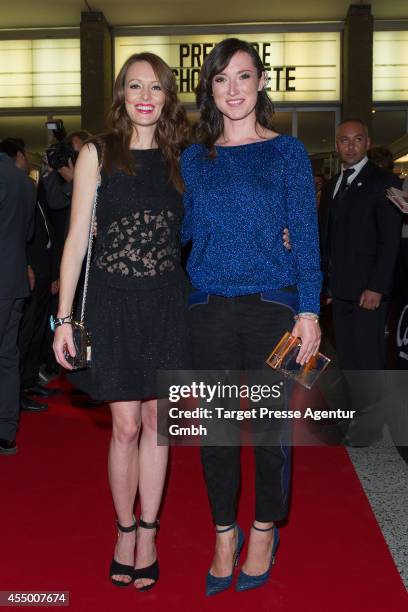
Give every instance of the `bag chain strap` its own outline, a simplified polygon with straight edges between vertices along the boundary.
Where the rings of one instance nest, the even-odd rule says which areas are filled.
[[[80,323],[82,325],[84,324],[84,320],[86,300],[88,287],[89,275],[91,259],[93,240],[94,224],[96,216],[96,210],[98,195],[98,189],[101,183],[101,177],[99,172],[94,195],[92,213],[88,241],[88,246],[86,264],[84,285],[81,310]]]

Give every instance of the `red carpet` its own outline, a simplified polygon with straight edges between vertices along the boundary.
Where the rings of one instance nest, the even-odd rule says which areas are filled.
[[[107,408],[82,409],[69,406],[65,395],[51,400],[49,412],[36,414],[24,413],[18,440],[20,451],[16,456],[0,457],[1,523],[0,590],[70,590],[71,611],[133,611],[142,605],[151,612],[181,610],[305,612],[375,611],[402,612],[408,609],[406,592],[346,452],[339,448],[295,448],[292,505],[289,524],[281,529],[281,544],[270,584],[257,591],[238,594],[232,591],[207,599],[204,595],[204,578],[211,559],[213,536],[197,448],[172,448],[171,472],[158,541],[161,576],[158,585],[148,593],[137,593],[133,587],[119,589],[111,585],[107,575],[115,538],[114,515],[106,478],[107,449],[110,433],[110,416]],[[252,453],[247,447],[243,452],[243,489],[246,495],[241,499],[239,522],[247,532],[252,516],[253,501],[251,481]]]

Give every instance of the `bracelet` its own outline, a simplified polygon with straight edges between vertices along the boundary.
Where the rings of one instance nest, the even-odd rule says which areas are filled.
[[[67,323],[70,324],[72,323],[72,316],[68,315],[64,317],[56,318],[52,315],[50,317],[50,327],[53,332],[54,332],[56,328],[62,325]]]
[[[312,320],[317,324],[319,321],[319,317],[316,313],[308,312],[301,312],[294,316],[294,320],[297,321],[300,319],[307,319]]]

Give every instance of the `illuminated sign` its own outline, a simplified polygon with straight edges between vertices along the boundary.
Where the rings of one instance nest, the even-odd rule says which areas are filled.
[[[376,102],[389,101],[408,101],[408,31],[388,31],[386,32],[374,32],[373,51],[373,100]]]
[[[80,39],[46,39],[44,40],[0,40],[0,108],[67,107],[80,106],[81,102],[80,79]]]
[[[269,87],[270,95],[275,102],[340,102],[340,33],[309,33],[234,34],[227,37],[237,37],[251,42],[258,51],[270,77]],[[147,51],[155,53],[168,63],[176,75],[181,101],[188,103],[195,103],[194,90],[198,82],[200,68],[204,59],[215,45],[227,36],[221,35],[202,35],[198,36],[175,36],[115,37],[115,73],[117,74],[125,61],[131,54]]]

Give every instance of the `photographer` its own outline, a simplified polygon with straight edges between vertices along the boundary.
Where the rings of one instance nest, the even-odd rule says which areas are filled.
[[[49,148],[46,153],[46,170],[42,175],[40,181],[40,188],[43,188],[48,216],[52,226],[54,237],[55,265],[58,272],[66,235],[68,231],[69,223],[75,161],[84,143],[91,136],[88,131],[83,130],[70,133],[61,141]],[[45,364],[44,382],[59,371],[51,347],[54,339],[47,326],[46,339],[42,360]],[[53,280],[52,287],[52,295],[50,307],[50,313],[56,314],[59,280]]]
[[[77,156],[84,143],[91,135],[86,131],[71,132],[64,140],[49,148],[46,153],[47,161],[47,171],[42,175],[48,203],[49,207],[53,210],[63,210],[70,206],[73,186],[74,167]]]
[[[44,188],[46,201],[51,221],[55,234],[55,243],[57,252],[58,268],[61,258],[66,235],[68,230],[73,185],[74,167],[77,156],[84,143],[91,135],[86,130],[69,133],[64,139],[48,149],[46,153],[46,170],[41,177],[41,182]]]

